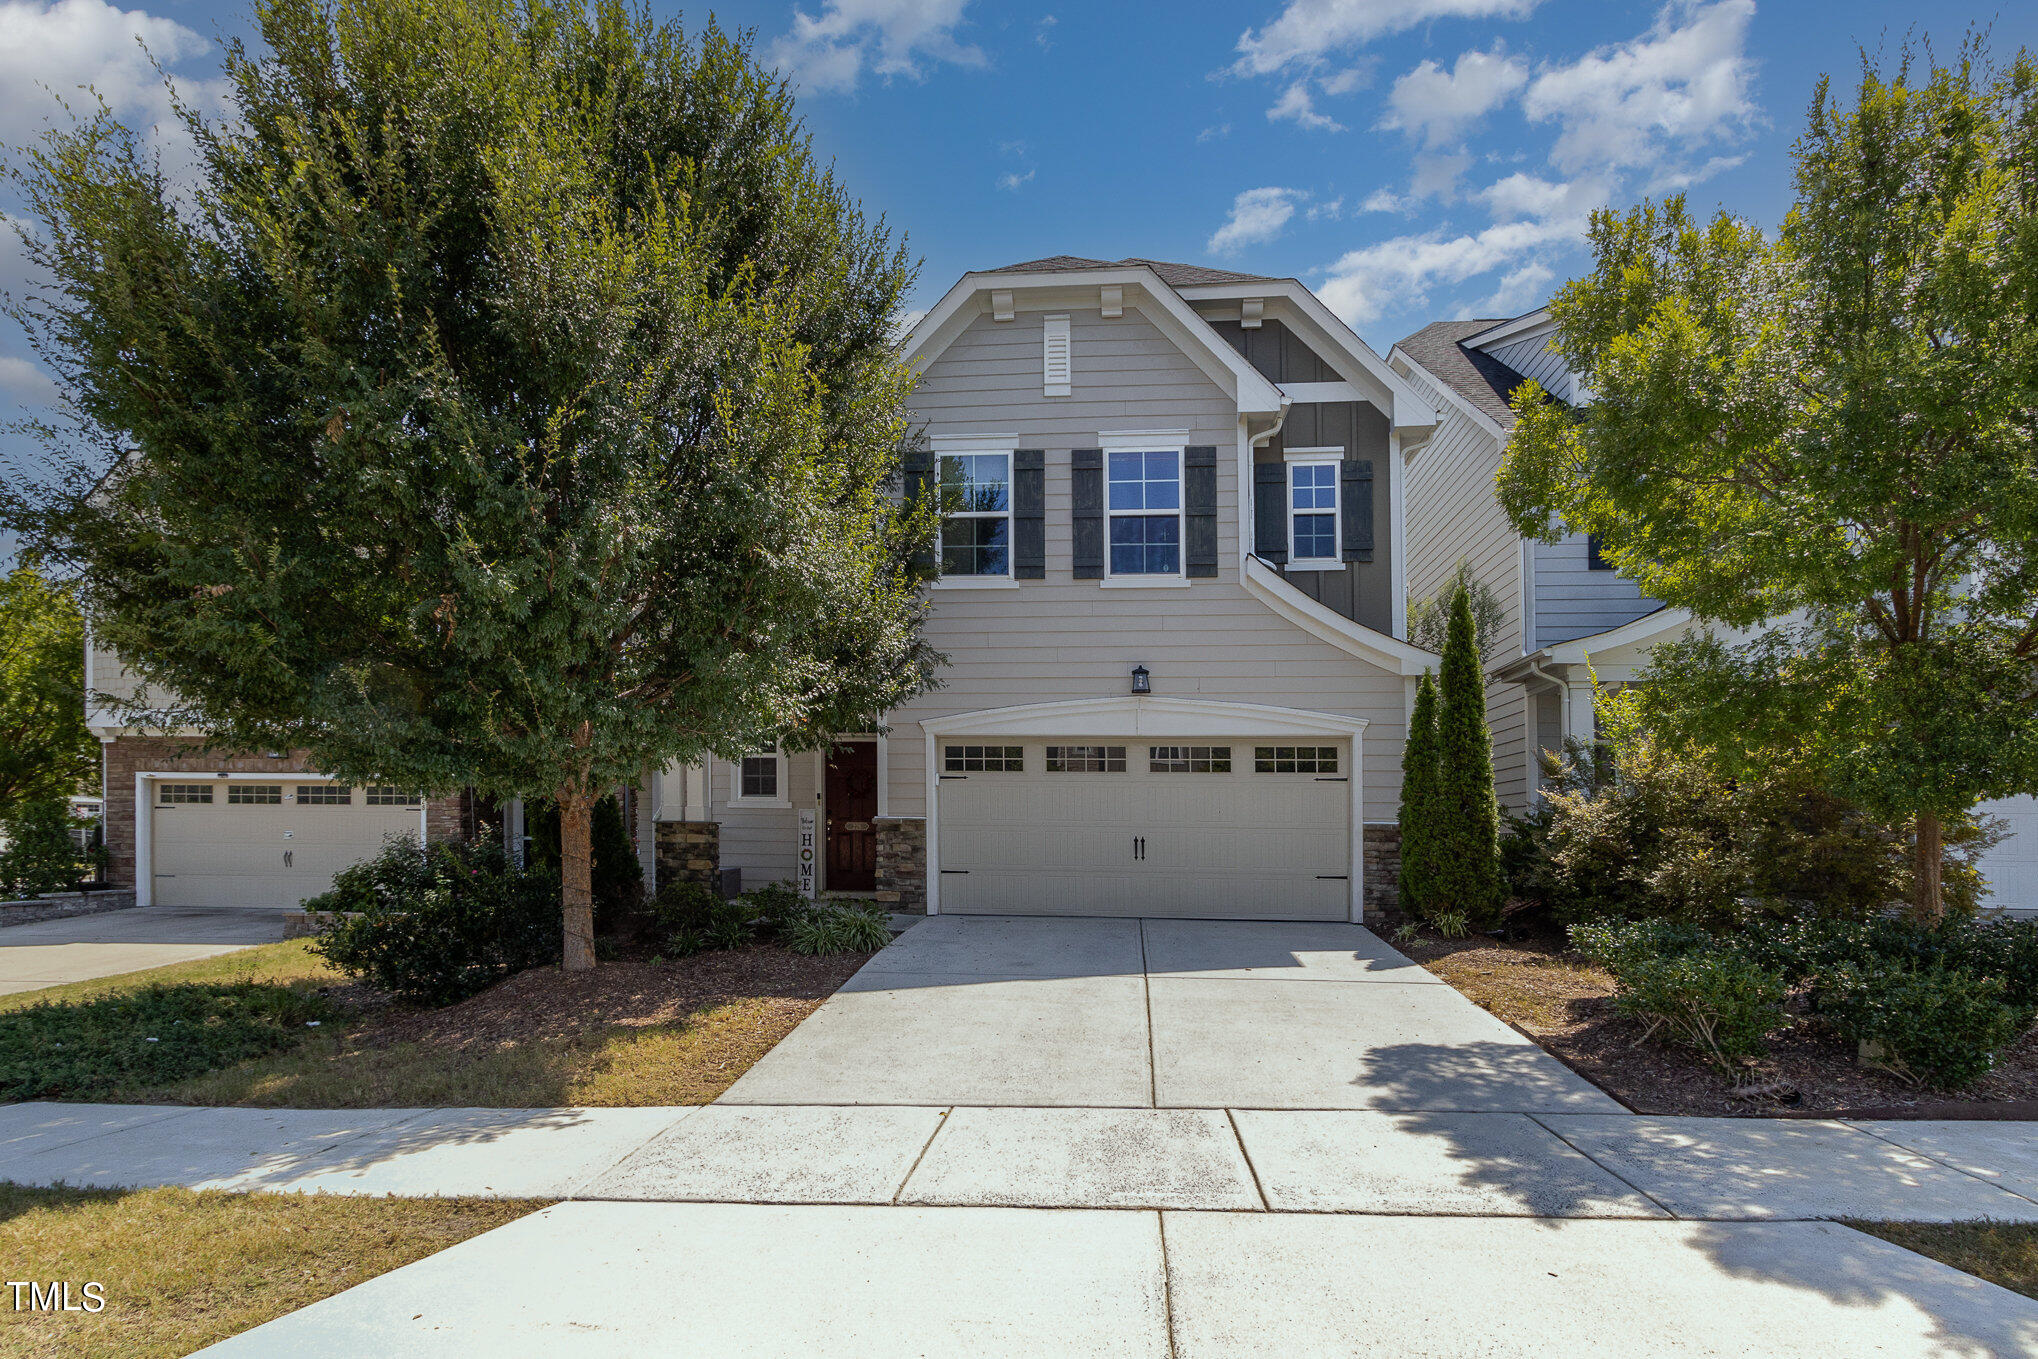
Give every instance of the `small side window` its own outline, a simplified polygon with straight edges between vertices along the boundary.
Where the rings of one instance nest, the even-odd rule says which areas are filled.
[[[775,799],[779,796],[779,760],[775,754],[761,754],[743,757],[739,773],[739,796],[744,798]]]

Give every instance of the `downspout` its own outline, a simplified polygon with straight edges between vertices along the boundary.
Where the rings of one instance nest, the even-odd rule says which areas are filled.
[[[1568,685],[1542,669],[1539,662],[1531,658],[1527,663],[1528,673],[1555,687],[1559,696],[1560,743],[1569,739],[1569,720]],[[1532,757],[1536,763],[1527,771],[1533,783],[1532,794],[1540,794],[1542,783],[1539,748]],[[1534,735],[1535,721],[1533,707],[1530,711],[1531,746],[1535,745]]]

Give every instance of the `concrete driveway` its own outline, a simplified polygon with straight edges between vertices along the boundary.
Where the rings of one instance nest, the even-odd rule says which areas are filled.
[[[0,996],[213,956],[284,938],[282,912],[226,909],[139,908],[0,928]]]
[[[1618,1113],[1622,1106],[1360,926],[1314,924],[942,916],[915,925],[721,1096],[721,1104],[949,1106]]]

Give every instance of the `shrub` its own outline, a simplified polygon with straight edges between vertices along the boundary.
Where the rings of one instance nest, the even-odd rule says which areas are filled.
[[[726,904],[713,889],[697,881],[680,880],[666,884],[650,904],[651,927],[664,954],[675,957],[687,957],[709,948],[708,933],[718,910]]]
[[[499,841],[435,842],[425,847],[408,837],[389,840],[378,857],[340,871],[331,890],[304,903],[305,910],[353,913],[317,939],[314,948],[344,970],[412,1003],[442,1006],[473,995],[507,975],[557,958],[563,942],[557,880],[550,872],[519,869],[508,862]]]
[[[1498,806],[1495,795],[1491,737],[1487,723],[1483,671],[1476,640],[1476,628],[1467,591],[1461,585],[1454,597],[1439,677],[1437,819],[1429,840],[1427,864],[1435,910],[1462,911],[1472,929],[1491,929],[1500,923],[1507,890],[1500,871]]]
[[[1428,918],[1435,910],[1434,840],[1440,817],[1440,775],[1435,683],[1427,672],[1419,682],[1402,759],[1402,783],[1398,822],[1400,832],[1398,894],[1400,907],[1416,918]]]
[[[891,938],[888,914],[873,903],[844,903],[817,906],[792,925],[787,942],[793,951],[809,955],[826,955],[857,952],[874,952],[888,945]]]
[[[72,836],[74,820],[64,797],[33,800],[17,808],[6,824],[7,846],[0,850],[0,893],[33,897],[74,886],[84,874],[85,860]]]
[[[154,985],[133,992],[78,1002],[43,1002],[0,1015],[0,1102],[45,1099],[94,1100],[127,1090],[183,1080],[296,1046],[311,1024],[343,1021],[344,1013],[315,991],[280,984],[248,981],[238,983]]]
[[[1623,921],[1605,920],[1572,926],[1568,935],[1573,948],[1618,978],[1628,971],[1662,959],[1680,957],[1715,943],[1711,936],[1693,926],[1662,920]]]
[[[792,926],[812,911],[812,904],[802,897],[792,883],[776,882],[748,890],[739,898],[748,906],[758,936],[769,939],[783,939]]]
[[[643,873],[617,797],[611,794],[595,802],[591,817],[591,882],[597,933],[613,935],[635,933],[644,903]]]
[[[1872,1047],[1864,1057],[1906,1079],[1955,1090],[1970,1085],[1991,1070],[1998,1055],[2016,1039],[2023,1026],[2017,1011],[2005,1001],[2004,981],[1946,967],[1882,962],[1839,964],[1816,978],[1820,1017],[1844,1037]]]
[[[1729,1074],[1741,1063],[1764,1052],[1766,1034],[1783,1025],[1786,987],[1782,977],[1727,949],[1700,947],[1682,953],[1626,956],[1616,975],[1615,1006],[1621,1013],[1646,1021],[1650,1035],[1662,1028],[1722,1073]]]
[[[1917,968],[1938,967],[2001,980],[2006,1004],[2027,1017],[2038,1010],[2038,920],[1954,919],[1932,926],[1900,916],[1886,915],[1863,921],[1800,918],[1749,931],[1738,947],[1745,953],[1797,980],[1820,976],[1846,964],[1872,968],[1888,964]]]

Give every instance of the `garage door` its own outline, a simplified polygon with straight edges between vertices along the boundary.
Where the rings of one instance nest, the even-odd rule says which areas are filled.
[[[1093,738],[986,745],[981,738],[938,742],[938,841],[940,908],[943,912],[1340,920],[1349,919],[1352,782],[1349,743],[1275,745],[1218,737],[1161,741]]]
[[[171,906],[222,906],[294,909],[303,899],[327,890],[336,871],[377,854],[386,837],[420,832],[420,799],[400,790],[289,781],[270,783],[235,779],[208,782],[157,780],[151,783],[151,871],[154,903]]]
[[[2020,796],[1981,803],[1976,812],[2000,818],[2008,824],[2009,836],[1983,858],[1979,866],[1991,889],[1983,905],[2023,913],[2038,913],[2038,797]]]

